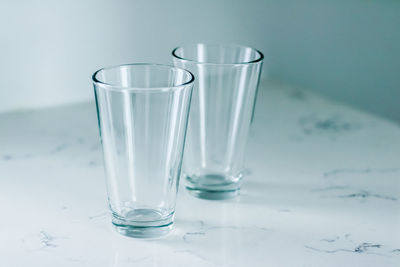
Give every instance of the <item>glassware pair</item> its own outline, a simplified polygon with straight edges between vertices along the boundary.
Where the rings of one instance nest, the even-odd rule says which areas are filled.
[[[262,53],[252,48],[235,45],[212,45],[198,44],[174,49],[172,53],[174,66],[154,64],[131,64],[101,69],[93,74],[93,79],[101,140],[103,149],[109,204],[112,214],[112,223],[121,234],[134,237],[159,237],[169,232],[172,227],[182,162],[185,185],[189,192],[197,197],[209,199],[225,199],[237,195],[243,175],[245,147],[253,113],[263,58]]]

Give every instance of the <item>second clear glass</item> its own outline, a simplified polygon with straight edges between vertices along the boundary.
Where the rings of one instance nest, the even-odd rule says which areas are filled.
[[[238,194],[244,172],[244,160],[246,143],[253,114],[259,80],[262,67],[263,57],[261,52],[252,48],[238,45],[223,45],[197,44],[175,48],[172,53],[174,65],[191,71],[196,77],[193,93],[184,160],[183,175],[186,179],[186,188],[195,196],[207,199],[223,199],[233,197]]]

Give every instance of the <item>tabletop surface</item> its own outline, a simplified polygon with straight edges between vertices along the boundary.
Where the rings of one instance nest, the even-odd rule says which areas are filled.
[[[263,82],[261,87],[247,151],[247,168],[240,196],[232,200],[214,201],[193,198],[181,187],[178,195],[174,231],[165,238],[156,240],[139,240],[121,236],[112,229],[107,205],[101,149],[99,142],[95,109],[93,102],[39,110],[29,110],[0,114],[0,199],[2,214],[0,222],[0,266],[302,266],[400,266],[400,129],[399,125],[330,101],[293,87]]]

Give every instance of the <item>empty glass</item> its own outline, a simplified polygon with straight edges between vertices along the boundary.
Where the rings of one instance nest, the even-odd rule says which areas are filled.
[[[128,236],[139,237],[157,237],[168,233],[172,226],[182,161],[190,102],[194,78],[190,72],[173,66],[150,64],[131,64],[101,69],[93,74],[93,79],[100,132],[103,149],[109,204],[112,214],[112,222],[118,232]]]
[[[208,199],[221,199],[233,197],[239,192],[241,180],[243,176],[245,147],[251,122],[263,59],[262,52],[248,47],[236,45],[219,45],[197,44],[175,48],[172,53],[174,65],[191,71],[196,77],[192,100],[183,166],[183,174],[186,179],[186,188],[195,196]]]

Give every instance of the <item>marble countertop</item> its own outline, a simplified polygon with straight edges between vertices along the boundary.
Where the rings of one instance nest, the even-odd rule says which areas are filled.
[[[162,240],[139,240],[121,236],[112,229],[107,207],[103,167],[94,103],[88,103],[38,110],[31,110],[0,114],[0,199],[2,215],[0,222],[0,266],[301,266],[400,266],[400,129],[399,125],[333,102],[295,88],[277,84],[263,83],[260,89],[256,112],[248,147],[247,172],[239,198],[223,201],[211,201],[192,198],[182,187],[178,196],[174,231]]]

